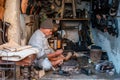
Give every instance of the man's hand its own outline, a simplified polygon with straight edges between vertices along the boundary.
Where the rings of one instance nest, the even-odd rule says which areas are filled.
[[[63,62],[65,58],[62,54],[63,52],[63,50],[62,49],[58,49],[60,50],[56,50],[54,53],[48,54],[47,55],[48,59],[50,60],[53,66],[61,65]]]
[[[58,54],[62,54],[63,52],[63,50],[61,49],[58,50],[57,49],[55,53]]]
[[[51,61],[55,61],[61,59],[65,60],[65,58],[61,53],[61,55],[51,58],[48,59]]]
[[[47,56],[49,59],[60,55],[64,52],[62,51],[64,50],[61,49],[57,50],[53,53],[47,54]]]

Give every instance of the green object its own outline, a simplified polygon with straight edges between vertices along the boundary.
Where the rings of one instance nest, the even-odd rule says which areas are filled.
[[[47,19],[47,16],[44,12],[41,16],[41,17],[40,21],[43,22]]]

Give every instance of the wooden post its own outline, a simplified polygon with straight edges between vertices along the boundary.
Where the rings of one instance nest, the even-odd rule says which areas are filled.
[[[61,14],[61,18],[63,18],[64,12],[64,8],[65,4],[64,6],[65,0],[62,0],[62,5],[61,12],[60,16]]]
[[[76,9],[75,0],[73,0],[72,4],[73,12],[73,18],[76,18]]]
[[[20,0],[6,0],[5,7],[4,20],[5,21],[11,24],[11,25],[8,30],[8,41],[12,40],[13,41],[14,41],[19,44],[20,44],[20,37],[21,33],[20,22]]]

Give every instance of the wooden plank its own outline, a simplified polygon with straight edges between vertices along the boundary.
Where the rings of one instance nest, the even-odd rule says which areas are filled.
[[[86,20],[91,20],[88,18],[51,18],[54,20],[69,20],[67,21],[72,20],[70,21],[74,20],[72,21],[81,20],[79,21]]]
[[[61,18],[63,18],[64,12],[64,4],[65,0],[62,0],[62,4],[61,13]]]
[[[72,3],[73,0],[65,0],[65,3]]]
[[[76,9],[75,0],[73,0],[72,4],[73,12],[73,18],[76,18]]]

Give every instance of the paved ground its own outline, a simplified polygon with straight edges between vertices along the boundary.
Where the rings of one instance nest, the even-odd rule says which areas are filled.
[[[120,80],[120,75],[116,74],[115,75],[111,75],[104,73],[99,73],[96,75],[90,75],[90,76],[83,74],[74,74],[70,76],[66,76],[56,75],[51,72],[48,73],[39,80]]]
[[[30,79],[33,80],[120,80],[120,75],[119,74],[111,75],[104,73],[100,73],[89,75],[90,76],[83,74],[73,74],[69,76],[66,76],[54,74],[53,73],[51,70],[50,72],[46,72],[46,73],[42,78],[38,79]],[[16,80],[30,80],[28,79],[18,79],[18,77]],[[1,80],[5,80],[7,79],[2,79],[4,78],[0,79]],[[10,80],[14,80],[15,79],[8,79]]]

